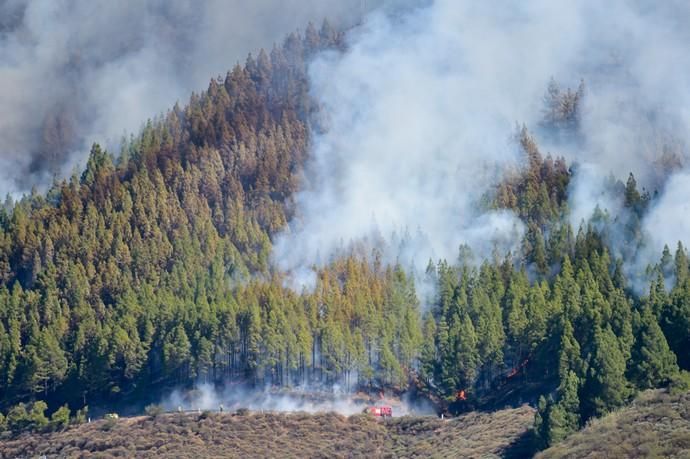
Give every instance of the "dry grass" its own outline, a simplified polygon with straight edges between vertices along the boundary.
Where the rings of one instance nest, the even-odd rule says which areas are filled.
[[[533,410],[526,406],[492,413],[472,413],[457,419],[443,421],[433,417],[405,417],[382,421],[364,415],[345,417],[335,414],[271,414],[250,413],[242,416],[234,414],[167,414],[156,418],[142,417],[122,419],[115,422],[99,421],[51,434],[26,434],[16,438],[0,441],[0,457],[71,457],[94,458],[128,457],[172,457],[183,458],[224,457],[339,458],[366,457],[490,457],[502,455],[528,431],[533,419]]]
[[[690,392],[679,395],[671,395],[663,391],[649,391],[642,394],[632,405],[593,422],[584,429],[537,456],[542,459],[559,458],[636,458],[640,457],[651,458],[683,458],[690,459]]]

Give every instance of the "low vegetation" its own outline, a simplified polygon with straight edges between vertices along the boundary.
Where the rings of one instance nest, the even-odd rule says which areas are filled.
[[[627,457],[690,458],[690,391],[676,396],[664,391],[646,391],[629,406],[590,423],[586,428],[538,455],[539,459],[566,458],[622,458]]]
[[[315,414],[296,413],[286,414],[246,412],[238,413],[169,414],[94,421],[58,432],[26,433],[0,441],[0,457],[82,457],[86,458],[141,457],[282,457],[488,457],[510,455],[520,457],[521,439],[528,435],[535,411],[527,406],[490,413],[471,413],[458,418],[442,420],[434,417],[406,417],[381,420],[365,415],[346,417],[333,413]]]

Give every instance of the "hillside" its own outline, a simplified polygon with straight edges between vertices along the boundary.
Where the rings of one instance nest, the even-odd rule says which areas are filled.
[[[385,457],[488,457],[508,455],[522,457],[522,439],[531,425],[535,410],[524,406],[488,414],[472,413],[452,420],[443,420],[433,417],[404,417],[380,421],[364,415],[345,417],[335,414],[315,414],[294,413],[286,414],[237,413],[169,414],[152,418],[143,416],[112,421],[102,420],[74,427],[62,432],[48,434],[22,435],[18,438],[0,442],[0,457],[87,457],[99,458],[120,457],[238,457]]]
[[[690,391],[680,395],[671,395],[663,391],[649,391],[643,393],[629,406],[594,421],[581,431],[574,434],[564,441],[537,455],[538,459],[572,458],[608,458],[641,457],[686,458],[690,457]]]
[[[413,192],[423,208],[426,196],[456,188],[465,178],[444,173],[471,164],[493,171],[464,205],[499,228],[510,214],[510,249],[490,244],[489,234],[455,245],[456,237],[444,240],[446,255],[412,267],[400,260],[413,242],[402,236],[356,234],[339,249],[311,257],[301,266],[314,281],[310,288],[295,288],[289,281],[302,273],[278,261],[280,240],[289,245],[309,212],[309,192],[329,178],[310,174],[312,168],[367,170],[364,182],[353,185],[360,203],[373,199],[366,184],[383,180],[398,164],[378,170],[345,155],[319,157],[325,135],[343,128],[348,134],[331,146],[342,154],[359,148],[359,133],[335,114],[341,105],[359,105],[353,97],[318,99],[314,68],[329,67],[340,91],[340,63],[359,51],[357,33],[338,32],[325,21],[320,30],[311,25],[268,51],[261,50],[201,91],[148,123],[115,154],[94,143],[85,167],[68,178],[57,177],[46,193],[36,191],[16,202],[8,199],[0,213],[0,431],[39,432],[65,425],[82,421],[86,412],[138,412],[174,392],[203,384],[219,388],[287,388],[404,393],[411,386],[438,401],[439,410],[457,413],[531,404],[538,407],[534,431],[540,448],[556,444],[594,419],[626,405],[640,390],[686,384],[690,335],[690,260],[684,244],[669,239],[675,250],[651,245],[643,223],[663,198],[639,186],[633,173],[605,179],[612,211],[596,210],[587,221],[573,223],[570,206],[578,165],[546,153],[556,137],[574,140],[587,138],[584,108],[596,104],[583,81],[574,92],[552,80],[547,89],[545,118],[510,134],[501,130],[516,158],[508,163],[483,163],[466,154],[467,145],[450,136],[439,144],[426,145],[436,125],[418,133],[410,146],[419,154],[445,150],[459,162],[418,172],[408,183],[444,184]],[[499,419],[488,414],[464,417],[463,432],[450,430],[443,443],[405,435],[404,420],[385,425],[379,447],[396,450],[459,448],[468,431]],[[427,107],[436,114],[439,106],[425,96],[413,100],[400,126],[371,136],[383,141],[417,125]],[[445,234],[460,232],[461,209],[451,192],[432,218]],[[40,438],[36,445],[75,434],[71,442],[93,441],[101,423]],[[319,226],[319,232],[332,233],[349,224],[344,213]],[[354,86],[364,88],[381,73],[363,67]],[[114,433],[131,425],[158,428],[157,423],[136,419],[111,426]],[[411,191],[399,183],[383,193],[396,200]],[[396,156],[397,146],[383,146],[371,156]],[[177,424],[162,419],[162,435],[174,434]],[[355,438],[348,444],[360,449],[378,443]],[[250,415],[257,432],[269,420]],[[414,66],[427,73],[436,71],[423,60]],[[325,195],[326,208],[338,201],[338,196]],[[305,432],[304,427],[290,424],[285,431]],[[180,432],[193,433],[194,418]],[[341,438],[331,437],[334,454]],[[356,126],[369,118],[355,114]],[[631,278],[632,266],[645,273]],[[155,438],[147,430],[136,438]],[[124,429],[121,439],[135,436]],[[289,424],[292,417],[274,418]]]

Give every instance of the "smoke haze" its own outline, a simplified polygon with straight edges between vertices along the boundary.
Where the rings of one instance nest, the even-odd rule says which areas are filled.
[[[270,47],[289,33],[314,21],[318,25],[325,17],[340,25],[351,24],[361,16],[361,0],[177,0],[2,0],[0,7],[0,136],[0,193],[28,191],[32,185],[48,184],[54,173],[68,174],[79,160],[83,162],[92,142],[97,141],[115,149],[123,134],[136,133],[146,120],[171,107],[177,99],[184,104],[192,90],[204,89],[212,77],[225,74],[236,62],[244,62],[247,53]],[[379,5],[382,1],[370,1],[365,6]]]
[[[653,250],[681,239],[689,246],[687,223],[679,210],[679,198],[688,194],[688,172],[660,165],[659,157],[681,164],[685,162],[690,110],[690,58],[686,52],[689,35],[690,3],[679,1],[624,0],[567,2],[539,0],[515,3],[503,0],[486,4],[464,0],[253,0],[166,1],[6,0],[0,6],[0,193],[26,191],[33,185],[46,185],[54,173],[68,174],[95,140],[114,148],[123,134],[137,131],[146,119],[187,98],[192,90],[203,89],[212,76],[222,74],[252,51],[269,46],[292,30],[327,17],[341,25],[359,21],[363,6],[372,11],[361,26],[349,31],[347,52],[322,54],[310,67],[313,94],[323,105],[322,129],[316,131],[303,191],[296,197],[299,216],[276,242],[275,259],[278,266],[293,273],[298,283],[310,283],[312,265],[323,263],[356,240],[384,241],[384,257],[420,268],[431,258],[455,259],[459,244],[468,243],[482,258],[498,247],[502,251],[518,247],[522,225],[510,212],[481,212],[478,202],[507,169],[519,164],[521,153],[512,138],[516,123],[524,123],[535,133],[543,153],[550,152],[581,164],[571,186],[571,220],[576,227],[598,206],[615,215],[618,203],[602,184],[610,172],[623,181],[632,170],[640,184],[663,193],[643,224]],[[586,87],[576,138],[555,136],[538,128],[543,115],[542,98],[551,78],[572,89],[583,79]]]
[[[347,393],[335,386],[327,393],[317,391],[312,388],[307,389],[277,392],[268,389],[264,391],[233,386],[217,388],[209,384],[200,384],[195,390],[189,391],[175,390],[161,401],[165,411],[188,410],[199,410],[218,411],[222,405],[225,411],[235,411],[239,409],[247,409],[254,411],[322,413],[333,412],[346,416],[360,414],[367,406],[382,405],[392,406],[394,417],[408,415],[435,415],[435,409],[429,401],[423,398],[414,398],[406,394],[401,398],[386,398],[372,402],[362,394]]]
[[[292,273],[298,285],[311,283],[309,266],[324,262],[356,240],[383,237],[392,257],[422,268],[431,257],[456,258],[459,244],[467,242],[482,257],[497,247],[514,248],[522,231],[519,221],[510,213],[480,213],[478,201],[506,170],[520,161],[520,152],[511,137],[518,122],[535,132],[543,154],[550,152],[581,164],[570,190],[573,224],[589,218],[596,206],[616,213],[616,197],[610,196],[602,180],[611,173],[624,181],[631,170],[647,188],[662,185],[669,172],[648,167],[664,155],[683,163],[690,115],[690,59],[686,52],[689,34],[690,5],[685,2],[613,1],[556,2],[544,0],[481,3],[455,0],[434,0],[397,15],[375,13],[349,35],[349,49],[343,54],[325,53],[310,66],[313,91],[326,110],[325,131],[316,134],[305,188],[297,197],[299,217],[276,243],[276,262]],[[581,80],[587,86],[575,136],[559,136],[541,129],[544,93],[552,77],[564,87],[576,88]],[[687,174],[669,182],[675,198],[663,198],[644,224],[647,231],[655,233],[654,246],[687,237],[685,214],[678,213],[678,196],[687,196]],[[678,231],[656,231],[674,212]]]

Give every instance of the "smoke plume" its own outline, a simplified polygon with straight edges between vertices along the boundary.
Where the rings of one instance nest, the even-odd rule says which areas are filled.
[[[200,2],[192,0],[2,0],[0,4],[0,109],[0,193],[27,191],[33,185],[46,185],[55,173],[62,175],[70,173],[77,162],[82,162],[92,142],[97,141],[115,149],[123,134],[136,133],[146,120],[169,108],[178,100],[184,103],[192,91],[204,89],[212,76],[223,75],[238,62],[243,62],[247,53],[270,47],[296,28],[303,29],[309,21],[319,22],[326,18],[344,27],[360,19],[362,4],[361,0],[209,0]],[[364,2],[365,7],[380,5],[381,1]]]
[[[312,63],[310,73],[313,92],[324,108],[323,132],[316,133],[304,190],[297,197],[299,216],[276,243],[275,258],[279,266],[293,273],[297,283],[309,283],[310,265],[322,263],[357,240],[383,238],[391,256],[423,267],[431,256],[455,259],[459,245],[466,242],[483,257],[496,247],[514,248],[522,231],[516,218],[508,213],[482,212],[478,202],[505,170],[520,161],[520,153],[511,138],[516,123],[525,123],[536,135],[542,150],[581,164],[570,191],[573,222],[589,218],[597,206],[615,212],[616,199],[605,188],[603,178],[612,173],[624,181],[631,170],[647,188],[665,183],[669,168],[649,166],[665,159],[683,163],[690,112],[690,59],[687,54],[689,6],[686,2],[612,1],[555,2],[548,0],[474,2],[467,0],[422,1],[395,14],[376,12],[349,34],[349,47],[345,53],[326,53]],[[560,136],[542,126],[544,110],[543,98],[551,78],[574,91],[583,80],[585,89],[574,134]],[[689,227],[673,198],[663,198],[644,224],[662,242],[673,244],[676,237],[687,237],[680,229]],[[679,231],[655,231],[653,226],[666,221],[668,212],[676,212]],[[668,192],[687,194],[685,175],[669,183]]]
[[[312,264],[320,264],[357,241],[384,242],[384,257],[420,268],[431,258],[455,258],[459,244],[468,243],[480,256],[517,247],[522,227],[509,212],[484,212],[478,202],[507,169],[519,163],[521,153],[511,138],[517,121],[534,132],[542,149],[580,164],[571,188],[571,220],[576,226],[598,206],[616,215],[618,202],[603,185],[609,173],[624,181],[632,170],[641,185],[661,193],[642,225],[654,249],[686,238],[688,223],[678,211],[678,198],[687,194],[686,151],[690,110],[689,3],[682,1],[625,0],[565,2],[545,0],[478,2],[466,0],[208,0],[126,0],[119,2],[76,0],[6,0],[0,4],[0,166],[0,193],[26,191],[33,185],[46,185],[54,173],[68,174],[95,140],[114,148],[123,134],[137,131],[144,121],[205,86],[209,78],[224,73],[250,51],[269,46],[290,31],[326,17],[343,26],[359,22],[363,10],[375,10],[349,32],[347,52],[322,54],[311,65],[310,75],[314,97],[322,103],[324,118],[318,121],[303,190],[297,197],[298,217],[276,242],[275,259],[280,268],[291,271],[299,283],[310,281]],[[552,77],[564,88],[586,83],[575,135],[555,135],[542,127],[544,93]]]

